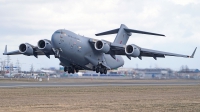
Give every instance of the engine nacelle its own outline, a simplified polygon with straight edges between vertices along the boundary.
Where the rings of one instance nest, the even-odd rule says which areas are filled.
[[[127,45],[125,48],[125,52],[128,56],[137,57],[140,55],[140,50],[137,46],[133,45]]]
[[[107,45],[109,44],[103,41],[99,40],[97,41],[96,41],[94,45],[96,50],[97,50],[103,53],[106,53],[110,51],[110,45]]]
[[[21,44],[20,44],[19,48],[19,52],[23,53],[25,55],[33,55],[34,50],[33,49],[31,45],[27,43],[23,43]]]
[[[52,49],[51,41],[45,39],[43,40],[38,41],[38,48],[42,50],[44,52],[50,52]]]

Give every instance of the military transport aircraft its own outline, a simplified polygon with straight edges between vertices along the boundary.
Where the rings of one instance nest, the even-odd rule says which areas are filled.
[[[64,71],[70,73],[78,72],[80,70],[92,70],[102,74],[107,74],[107,70],[114,69],[120,67],[124,65],[124,61],[121,55],[125,56],[130,59],[133,57],[138,57],[141,61],[143,57],[152,57],[156,60],[158,58],[165,58],[165,56],[173,56],[189,58],[193,58],[197,47],[194,51],[191,56],[178,54],[159,51],[148,49],[143,48],[138,46],[134,44],[126,45],[127,42],[132,33],[136,33],[143,34],[161,36],[165,36],[165,35],[154,33],[130,29],[123,24],[121,24],[120,28],[100,33],[96,34],[96,36],[106,35],[111,34],[117,34],[116,38],[115,38],[114,42],[110,42],[105,40],[99,40],[86,37],[76,34],[68,30],[62,29],[55,31],[52,35],[51,40],[44,39],[38,41],[37,46],[34,46],[28,43],[23,43],[19,45],[19,49],[11,52],[7,52],[7,44],[3,55],[13,55],[22,54],[28,56],[33,56],[38,57],[38,55],[46,55],[49,59],[51,54],[60,60],[60,65],[64,66]]]

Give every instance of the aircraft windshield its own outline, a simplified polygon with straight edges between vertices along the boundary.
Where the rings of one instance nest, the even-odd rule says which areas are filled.
[[[57,30],[57,31],[54,32],[56,33],[60,33],[66,35],[66,32],[61,30]]]
[[[66,33],[62,31],[61,30],[61,34],[65,34],[66,36]]]

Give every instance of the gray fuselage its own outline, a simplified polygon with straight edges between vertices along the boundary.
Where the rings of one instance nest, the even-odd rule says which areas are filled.
[[[116,59],[112,58],[110,55],[103,53],[100,52],[95,49],[93,44],[89,43],[90,38],[78,35],[70,31],[66,30],[58,30],[54,32],[51,39],[52,45],[55,49],[61,49],[60,56],[59,60],[60,60],[63,65],[66,66],[76,65],[80,66],[84,69],[91,70],[93,66],[95,66],[99,64],[100,63],[104,63],[112,69],[114,69],[120,67],[124,65],[124,61],[122,57],[118,55],[116,55]]]

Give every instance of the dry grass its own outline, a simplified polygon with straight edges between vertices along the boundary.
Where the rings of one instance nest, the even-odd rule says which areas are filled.
[[[37,88],[0,88],[0,111],[4,112],[15,111],[23,112],[24,111],[30,111],[28,112],[35,111],[39,112],[54,111],[87,111],[85,112],[91,111],[95,111],[99,112],[104,111],[124,112],[131,111],[129,112],[136,111],[170,111],[193,111],[200,112],[200,85],[197,86],[123,86],[118,87],[113,86],[103,87],[63,87],[49,88],[45,87]]]

